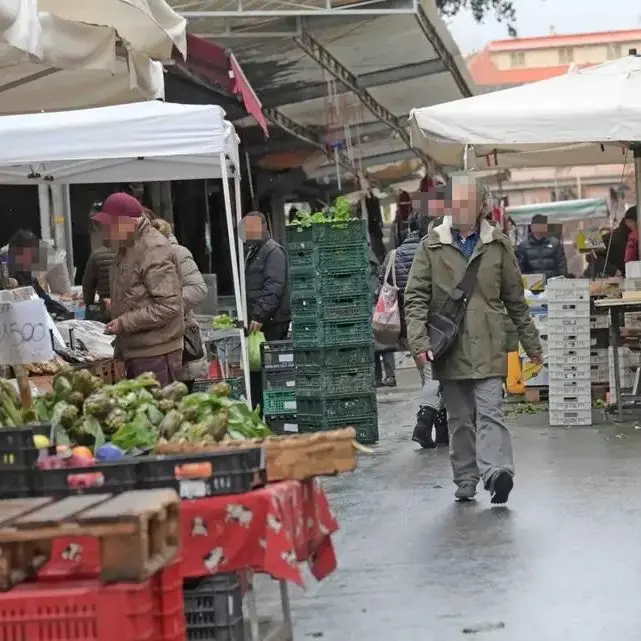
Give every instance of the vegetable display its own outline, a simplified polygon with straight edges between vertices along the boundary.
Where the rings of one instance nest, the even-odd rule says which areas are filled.
[[[212,317],[212,329],[225,330],[235,329],[239,327],[239,324],[237,320],[226,314],[220,314]]]
[[[211,444],[225,440],[263,437],[271,434],[256,412],[251,410],[245,402],[230,398],[231,388],[227,383],[215,383],[209,391],[189,394],[187,386],[180,381],[161,388],[153,374],[144,374],[134,379],[120,381],[112,385],[103,385],[102,381],[87,370],[65,369],[54,377],[53,392],[35,399],[32,408],[22,409],[17,391],[9,381],[0,378],[0,422],[2,426],[28,425],[39,422],[52,424],[56,444],[61,448],[60,457],[66,450],[86,448],[99,460],[117,460],[125,452],[150,449],[161,443]]]
[[[344,197],[338,197],[333,205],[326,211],[312,213],[304,212],[298,212],[295,219],[291,224],[298,227],[307,227],[313,224],[320,224],[338,221],[349,221],[352,217],[352,207],[350,202]]]

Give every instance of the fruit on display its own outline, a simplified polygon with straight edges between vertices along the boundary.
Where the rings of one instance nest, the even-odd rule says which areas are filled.
[[[91,465],[95,462],[118,461],[129,453],[152,450],[156,445],[169,443],[203,445],[222,441],[265,437],[271,434],[257,412],[250,409],[245,402],[230,398],[231,388],[227,383],[215,383],[208,392],[189,393],[186,385],[180,381],[161,388],[153,374],[144,374],[134,379],[123,380],[111,385],[104,385],[100,379],[87,370],[66,368],[54,376],[53,391],[35,399],[31,408],[22,409],[17,391],[9,381],[0,378],[0,421],[2,426],[16,426],[40,423],[51,424],[55,438],[56,454],[47,454],[51,444],[46,436],[34,435],[34,445],[44,453],[37,464],[43,469],[58,469]]]

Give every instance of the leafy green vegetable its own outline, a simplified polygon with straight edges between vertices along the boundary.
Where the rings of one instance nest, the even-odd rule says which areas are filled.
[[[121,427],[112,437],[111,442],[119,447],[124,451],[130,450],[136,448],[142,448],[151,447],[157,443],[157,434],[152,425],[141,415],[137,414],[134,419]]]
[[[96,449],[105,443],[105,436],[100,423],[96,418],[90,416],[77,420],[69,431],[69,435],[73,441],[80,445],[91,446]]]
[[[224,330],[225,329],[233,329],[238,327],[237,321],[228,315],[226,314],[220,314],[213,317],[212,322],[212,328]]]
[[[54,426],[60,426],[66,429],[71,429],[74,424],[78,419],[80,413],[77,407],[71,405],[65,401],[60,401],[54,406],[51,421]]]

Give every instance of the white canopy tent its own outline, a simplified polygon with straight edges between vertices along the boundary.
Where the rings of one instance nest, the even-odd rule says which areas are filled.
[[[238,140],[233,126],[225,120],[225,113],[220,107],[212,105],[185,105],[151,101],[147,102],[76,111],[7,116],[0,118],[0,183],[41,184],[62,184],[68,189],[69,184],[92,182],[138,182],[152,179],[157,180],[218,178],[222,179],[236,305],[239,320],[246,321],[245,292],[242,244],[238,244],[232,212],[235,208],[236,226],[241,220],[241,203]],[[241,331],[241,343],[247,396],[250,392],[246,339]],[[234,180],[235,204],[233,209],[229,181]]]
[[[440,164],[452,166],[467,166],[468,154],[479,160],[484,168],[491,166],[505,167],[568,166],[627,163],[634,160],[637,184],[637,202],[641,193],[641,59],[633,50],[627,57],[597,66],[581,69],[573,68],[566,74],[535,83],[411,111],[410,122],[413,144],[422,149]]]
[[[0,0],[0,65],[2,72],[0,83],[0,114],[28,113],[99,106],[164,97],[164,77],[162,65],[129,43],[122,41],[116,28],[108,22],[101,23],[96,19],[85,22],[73,21],[38,10],[38,0]]]

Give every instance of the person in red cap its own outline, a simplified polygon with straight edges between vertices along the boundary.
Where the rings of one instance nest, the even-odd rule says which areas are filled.
[[[128,378],[133,378],[145,372],[153,372],[163,386],[177,380],[182,368],[182,351],[184,335],[184,315],[181,284],[175,251],[167,238],[153,227],[145,215],[140,202],[134,197],[122,191],[111,195],[104,201],[101,211],[93,216],[93,220],[102,225],[105,235],[116,254],[111,273],[111,301],[110,308],[112,319],[106,326],[105,333],[115,335],[115,354],[124,360]]]

